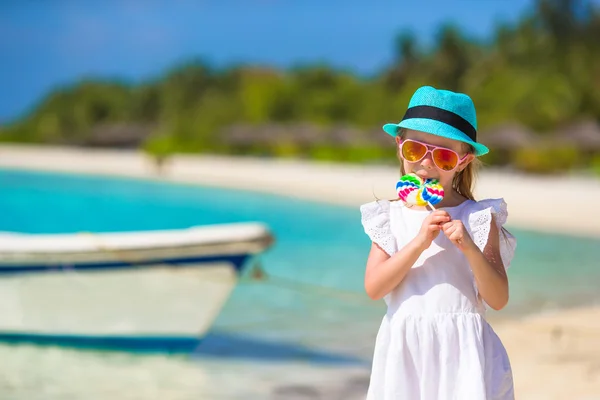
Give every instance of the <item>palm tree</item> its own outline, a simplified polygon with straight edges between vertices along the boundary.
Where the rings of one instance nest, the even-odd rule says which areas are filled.
[[[441,30],[439,34],[438,46],[433,57],[433,71],[432,69],[433,80],[441,87],[451,90],[459,90],[461,79],[471,65],[469,52],[471,46],[457,28],[451,25],[445,25]]]
[[[414,34],[407,32],[405,32],[398,35],[395,40],[394,55],[394,60],[390,69],[387,73],[385,78],[387,83],[391,89],[395,90],[403,86],[410,77],[412,71],[414,71],[420,60],[420,55],[417,48],[417,44]]]

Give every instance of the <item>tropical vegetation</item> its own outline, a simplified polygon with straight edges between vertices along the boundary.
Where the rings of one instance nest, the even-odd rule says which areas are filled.
[[[159,77],[137,84],[114,80],[84,80],[48,93],[28,114],[0,129],[0,141],[59,144],[63,145],[140,147],[162,159],[173,153],[213,153],[292,157],[355,162],[379,162],[390,159],[395,151],[392,141],[380,129],[382,124],[400,119],[414,90],[424,84],[469,93],[477,107],[481,140],[497,150],[484,160],[491,164],[502,164],[533,172],[547,172],[567,168],[600,168],[600,8],[590,2],[571,0],[539,0],[532,11],[524,15],[514,25],[502,24],[496,26],[493,36],[485,40],[474,38],[452,25],[442,26],[433,46],[425,47],[409,32],[400,32],[394,43],[395,57],[392,63],[372,76],[362,76],[325,65],[303,65],[284,70],[261,66],[241,65],[217,70],[199,59],[176,66]]]

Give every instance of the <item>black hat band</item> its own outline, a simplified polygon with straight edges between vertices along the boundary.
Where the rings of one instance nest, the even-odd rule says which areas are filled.
[[[424,106],[415,106],[408,109],[407,110],[402,120],[418,118],[429,119],[439,121],[451,126],[466,134],[472,141],[476,142],[476,129],[466,120],[459,115],[455,113],[437,107],[422,105]]]

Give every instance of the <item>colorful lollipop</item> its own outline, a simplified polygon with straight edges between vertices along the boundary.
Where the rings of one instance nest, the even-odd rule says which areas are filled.
[[[434,205],[442,201],[444,194],[444,189],[439,183],[437,179],[428,179],[424,180],[415,174],[409,174],[402,176],[396,185],[396,188],[399,198],[406,203],[411,205],[424,206],[428,205],[433,209],[435,209]]]

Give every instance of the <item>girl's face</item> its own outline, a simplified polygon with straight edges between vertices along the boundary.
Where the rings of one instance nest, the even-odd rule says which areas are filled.
[[[437,167],[432,158],[432,153],[428,152],[420,161],[414,162],[409,162],[402,158],[399,159],[403,162],[404,170],[406,174],[413,173],[424,179],[431,178],[438,179],[441,185],[446,189],[452,188],[452,182],[454,175],[462,170],[473,160],[475,156],[466,152],[468,146],[462,142],[414,130],[405,130],[403,139],[397,136],[396,141],[398,145],[404,140],[408,139],[417,141],[429,145],[429,150],[435,147],[439,147],[452,150],[458,154],[459,161],[455,169],[450,171],[443,170]]]

